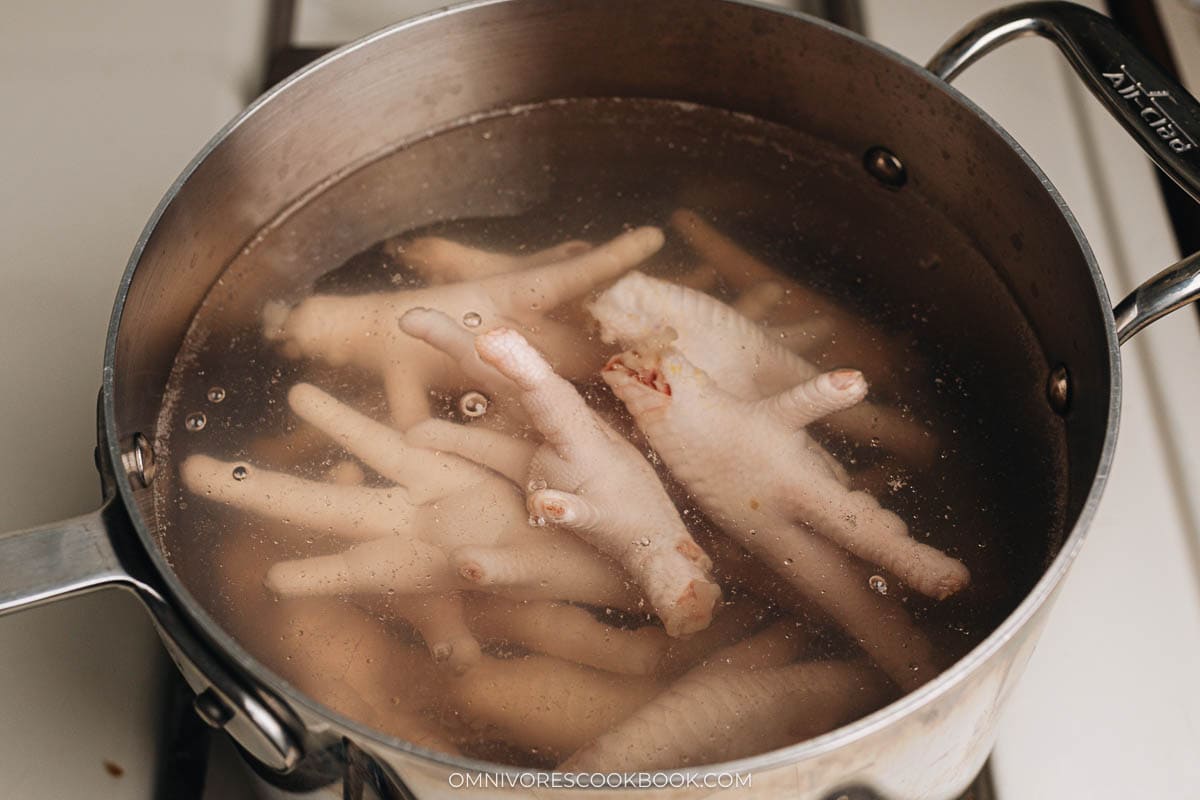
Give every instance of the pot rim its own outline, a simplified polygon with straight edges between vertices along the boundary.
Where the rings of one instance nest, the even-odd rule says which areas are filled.
[[[1046,175],[1006,130],[961,92],[908,58],[857,33],[812,16],[752,0],[708,0],[712,2],[749,7],[765,13],[785,15],[843,37],[886,58],[949,97],[987,124],[1017,155],[1038,180],[1064,218],[1084,257],[1104,319],[1110,387],[1103,446],[1086,499],[1060,550],[1024,599],[982,642],[931,681],[877,711],[820,736],[787,747],[728,762],[683,769],[653,771],[659,776],[754,772],[811,759],[868,737],[939,699],[967,679],[1023,628],[1050,598],[1075,559],[1095,515],[1110,471],[1117,441],[1121,395],[1121,366],[1115,324],[1105,283],[1095,257],[1072,212]],[[293,706],[332,723],[364,741],[461,771],[517,775],[552,771],[526,769],[428,750],[375,730],[322,705],[288,683],[254,658],[201,606],[170,567],[134,498],[134,487],[125,471],[116,469],[116,484],[132,525],[172,600],[219,651],[233,661],[243,672]],[[410,28],[477,9],[523,0],[473,0],[397,22],[334,50],[273,86],[222,127],[185,167],[160,200],[136,242],[119,285],[106,337],[102,384],[102,413],[110,463],[121,464],[120,434],[116,429],[115,391],[117,343],[128,294],[141,257],[162,216],[199,166],[241,125],[328,64]]]

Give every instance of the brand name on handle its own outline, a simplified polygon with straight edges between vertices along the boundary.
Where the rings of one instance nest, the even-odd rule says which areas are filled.
[[[1196,141],[1188,135],[1163,106],[1163,101],[1168,101],[1175,106],[1179,104],[1167,90],[1149,90],[1129,72],[1123,63],[1118,71],[1102,73],[1103,77],[1109,82],[1116,94],[1137,108],[1139,117],[1176,153],[1182,154],[1197,148]]]

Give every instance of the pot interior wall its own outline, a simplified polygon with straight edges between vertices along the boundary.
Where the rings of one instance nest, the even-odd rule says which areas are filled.
[[[934,81],[876,49],[811,21],[717,0],[519,0],[475,7],[390,31],[344,52],[275,94],[236,124],[195,169],[165,208],[137,261],[123,309],[113,357],[117,440],[136,431],[153,432],[167,378],[191,319],[219,275],[267,225],[340,177],[421,134],[476,113],[557,98],[602,97],[670,98],[736,111],[803,131],[857,161],[870,146],[885,145],[904,161],[910,178],[899,192],[874,185],[864,171],[846,175],[856,192],[877,191],[891,213],[852,217],[835,234],[862,245],[885,266],[873,270],[873,293],[894,292],[897,304],[936,305],[947,328],[933,334],[967,351],[994,355],[978,366],[982,386],[1019,382],[1026,406],[985,408],[996,429],[1044,430],[1049,445],[1039,458],[1054,460],[1063,455],[1052,440],[1065,436],[1069,467],[1068,487],[1054,525],[1011,531],[1028,569],[1025,585],[1048,563],[1081,508],[1099,459],[1110,391],[1104,315],[1080,243],[1052,197],[1014,149],[991,126]],[[338,236],[297,241],[291,257],[262,262],[262,270],[289,269],[298,281],[322,274],[382,236],[405,229],[404,219],[392,217],[385,232],[371,214],[355,218],[351,201],[337,220]],[[904,252],[897,262],[911,263],[926,231],[903,222],[940,214],[956,240],[931,243],[948,252],[969,245],[977,258],[931,261],[920,270],[886,268],[890,253]],[[1069,364],[1074,382],[1073,409],[1062,422],[1042,402],[1045,376],[1058,363]],[[479,165],[435,165],[462,177]],[[137,507],[149,511],[149,492],[139,492]]]

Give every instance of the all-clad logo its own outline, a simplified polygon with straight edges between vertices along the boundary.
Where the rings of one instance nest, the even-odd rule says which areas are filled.
[[[1173,151],[1180,154],[1191,151],[1197,146],[1195,141],[1171,116],[1161,101],[1168,101],[1175,106],[1179,104],[1168,91],[1148,89],[1130,73],[1123,63],[1118,71],[1102,73],[1103,77],[1110,83],[1116,94],[1139,109],[1139,117],[1164,140]]]

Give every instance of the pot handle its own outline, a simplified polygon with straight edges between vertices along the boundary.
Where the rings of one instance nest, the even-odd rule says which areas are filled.
[[[935,54],[926,67],[937,76],[948,82],[986,53],[1011,40],[1032,35],[1043,36],[1056,44],[1091,91],[1154,161],[1170,177],[1193,198],[1200,202],[1200,103],[1135,46],[1108,17],[1071,2],[1033,2],[1012,6],[980,17],[957,34]],[[1185,258],[1139,286],[1114,308],[1118,339],[1122,343],[1163,315],[1200,299],[1200,253]]]
[[[22,531],[0,535],[0,615],[97,589],[121,584],[127,577],[112,547],[105,519],[106,508],[71,519]]]
[[[155,581],[138,577],[155,574],[145,553],[137,546],[121,546],[133,540],[126,529],[131,525],[121,505],[112,498],[98,511],[68,520],[0,535],[0,615],[104,588],[121,588],[132,592],[148,610],[170,655],[196,694],[196,710],[205,721],[228,732],[247,751],[265,765],[280,772],[292,769],[301,758],[300,739],[292,731],[303,729],[280,701],[256,690],[225,667],[158,588]]]

